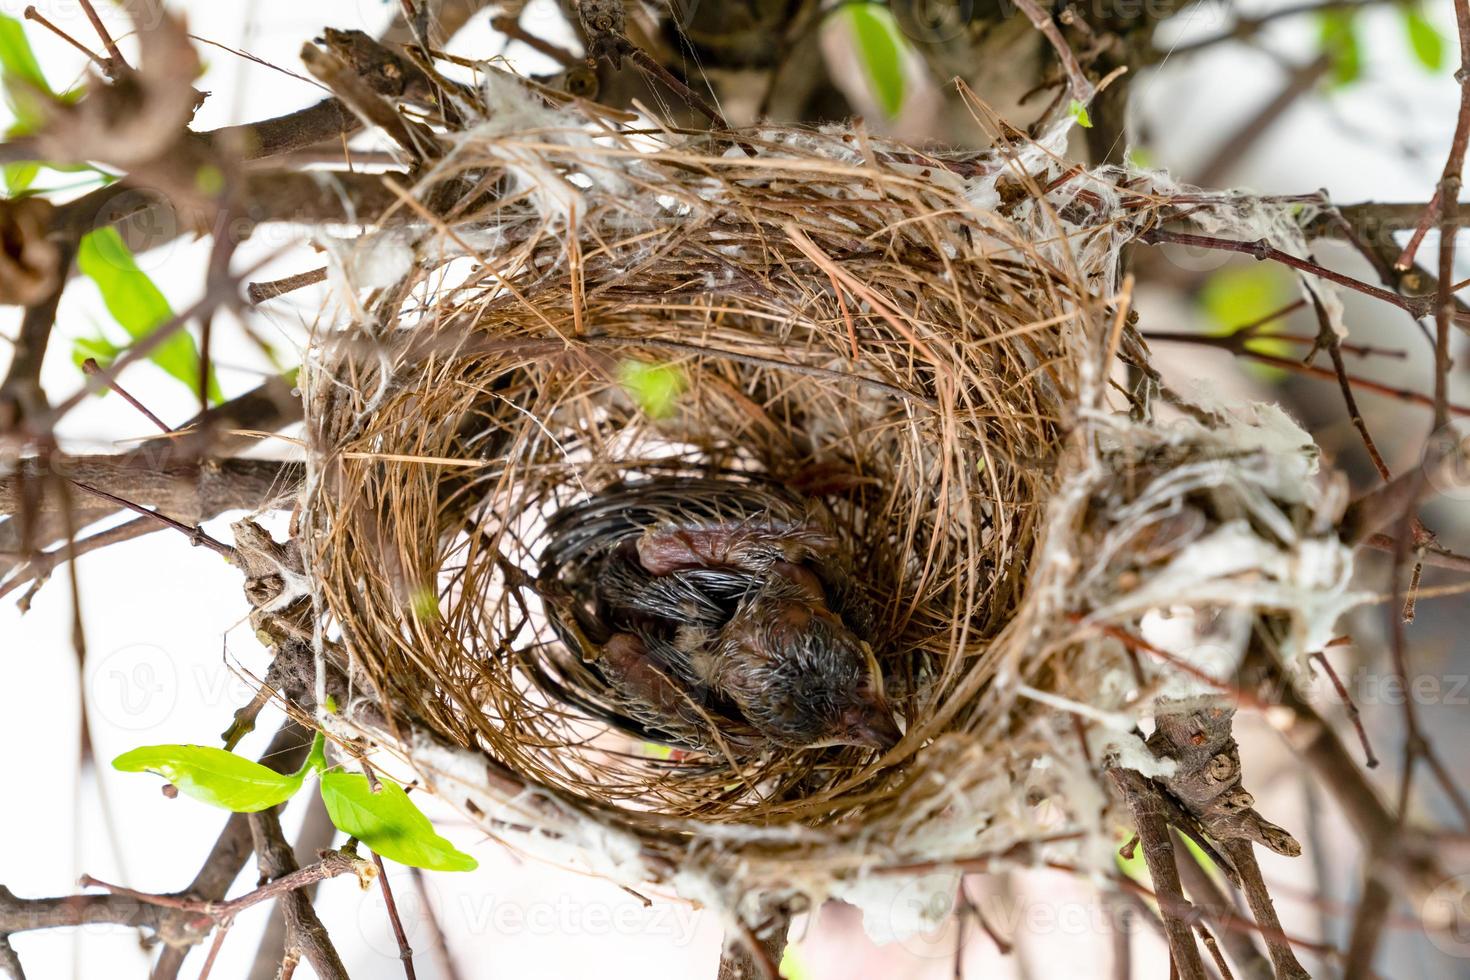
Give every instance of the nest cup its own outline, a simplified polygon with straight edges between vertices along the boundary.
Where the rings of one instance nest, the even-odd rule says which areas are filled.
[[[1063,190],[1065,166],[1046,144],[1020,144],[962,157],[937,157],[848,130],[744,132],[736,145],[701,142],[581,111],[552,111],[504,78],[487,87],[487,121],[461,135],[440,167],[412,191],[424,214],[447,186],[459,187],[453,233],[431,223],[378,229],[330,253],[354,325],[322,337],[304,377],[311,423],[311,482],[301,524],[325,642],[374,711],[356,730],[401,755],[422,779],[489,832],[573,857],[622,882],[680,879],[687,897],[731,903],[760,888],[860,899],[852,882],[876,862],[902,873],[1075,831],[1036,802],[1049,796],[1098,823],[1106,804],[1076,719],[1043,701],[1124,699],[1096,678],[1118,675],[1124,651],[1076,641],[1063,580],[1086,566],[1087,506],[1104,484],[1133,495],[1128,460],[1105,463],[1090,432],[1120,350],[1145,378],[1153,373],[1116,293],[1116,252],[1149,218],[1146,193],[1121,204],[1120,172],[1082,174]],[[854,748],[712,754],[671,753],[608,731],[546,684],[557,645],[535,586],[544,523],[558,507],[617,482],[670,472],[758,474],[808,494],[843,541],[878,620],[872,642],[907,734],[887,755]],[[1207,427],[1184,437],[1137,428],[1112,433],[1115,447],[1169,442],[1186,462]]]

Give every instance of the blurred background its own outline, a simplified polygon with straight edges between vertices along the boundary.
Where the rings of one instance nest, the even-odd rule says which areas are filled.
[[[22,612],[13,595],[0,603],[0,742],[7,785],[0,808],[0,882],[22,897],[71,893],[81,872],[153,892],[186,885],[218,833],[224,814],[160,796],[157,781],[115,774],[104,762],[138,744],[211,741],[250,694],[267,661],[249,626],[238,572],[176,534],[158,533],[89,554],[77,563],[86,663],[73,654],[73,598],[66,574],[57,574]],[[1131,128],[1113,156],[1193,182],[1291,195],[1325,189],[1335,202],[1426,202],[1442,169],[1459,102],[1451,2],[1190,3],[1161,18],[1150,40],[1154,63],[1130,81]],[[651,904],[588,876],[530,861],[435,810],[443,834],[481,862],[474,874],[390,873],[421,977],[714,977],[723,928],[715,915],[655,893]],[[983,920],[888,944],[873,942],[889,928],[835,902],[796,924],[784,970],[793,978],[1108,976],[1117,930],[1127,930],[1137,977],[1169,975],[1162,939],[1083,880],[1040,871],[968,880],[968,894]],[[955,71],[1003,115],[1034,115],[1033,80],[1015,67],[1036,40],[1024,17],[1011,17],[984,57],[959,66],[917,48],[884,5],[841,5],[825,13],[814,37],[842,100],[873,129],[927,144],[983,144],[983,133],[946,93]],[[312,104],[323,93],[301,70],[297,52],[326,25],[382,33],[398,9],[384,0],[255,0],[243,4],[180,2],[206,65],[196,130],[255,120]],[[1361,876],[1355,840],[1318,788],[1266,725],[1247,715],[1237,725],[1258,807],[1305,842],[1304,857],[1260,855],[1288,933],[1344,943]],[[1216,337],[1292,303],[1297,289],[1285,270],[1251,260],[1153,249],[1132,255],[1143,329]],[[1344,468],[1360,489],[1373,477],[1334,382],[1252,362],[1200,344],[1155,343],[1165,377],[1202,382],[1229,399],[1279,399],[1319,440],[1327,464]],[[1470,736],[1470,661],[1462,597],[1423,600],[1411,630],[1422,717],[1459,777],[1470,776],[1459,740]],[[310,329],[334,309],[326,286],[296,292],[251,311],[248,324],[217,316],[212,346],[221,394],[229,398],[298,363]],[[1391,789],[1402,741],[1401,692],[1386,682],[1386,609],[1362,609],[1351,624],[1358,645],[1332,653],[1385,763],[1374,776]],[[150,962],[134,931],[104,927],[26,933],[13,940],[32,977],[143,977]],[[380,893],[338,878],[321,885],[316,903],[354,978],[403,976]],[[1346,293],[1351,341],[1401,353],[1349,360],[1349,370],[1391,387],[1425,389],[1433,354],[1409,318]],[[66,290],[42,382],[55,400],[80,386],[79,357],[124,346],[129,337],[90,282]],[[87,399],[58,429],[62,449],[77,453],[117,451],[152,433],[145,419],[112,395]],[[1428,940],[1406,915],[1391,919],[1386,976],[1470,976],[1470,945]],[[1358,400],[1393,471],[1416,467],[1431,419],[1427,409],[1366,391]],[[211,244],[185,235],[136,259],[175,311],[199,298]],[[263,281],[321,265],[295,229],[271,225],[244,243],[233,263]],[[447,45],[465,59],[503,58],[528,75],[558,70],[555,61],[494,31],[481,11]],[[0,0],[0,11],[22,27],[49,84],[60,92],[81,80],[86,61],[76,49],[24,17],[24,3]],[[152,362],[128,371],[128,389],[170,425],[194,415],[197,395]],[[221,978],[269,977],[255,959],[271,910],[262,905],[238,919],[211,974]],[[1470,492],[1444,494],[1424,514],[1446,548],[1470,550]],[[577,45],[553,3],[535,0],[521,16],[525,30],[562,47]],[[723,78],[721,93],[733,121],[759,109],[763,81]],[[304,793],[284,814],[288,839],[328,841]],[[61,29],[90,40],[83,14],[72,0],[42,1],[38,9]],[[97,185],[94,175],[40,171],[30,186],[76,194]],[[1372,269],[1341,243],[1321,244],[1322,262],[1374,282]],[[269,708],[240,751],[255,758],[280,719]],[[1457,822],[1448,802],[1427,791],[1414,807],[1444,825]],[[1273,322],[1276,332],[1309,336],[1317,329],[1308,309]],[[101,769],[79,765],[80,712],[85,711]],[[1369,557],[1360,572],[1363,588],[1385,590],[1388,564]],[[127,19],[105,2],[99,10],[128,51]],[[1339,722],[1344,706],[1320,678],[1316,696]],[[14,337],[20,311],[0,307],[0,337]],[[1299,358],[1307,348],[1279,340],[1259,349]],[[1451,400],[1470,401],[1464,368],[1456,369]],[[290,455],[289,439],[263,440],[260,454]],[[1425,587],[1454,581],[1454,575],[1426,571]],[[205,527],[226,538],[231,513]],[[183,975],[196,975],[204,953],[194,952]],[[254,887],[253,864],[233,891]],[[1419,254],[1436,255],[1432,231]],[[1308,959],[1315,976],[1333,971]]]

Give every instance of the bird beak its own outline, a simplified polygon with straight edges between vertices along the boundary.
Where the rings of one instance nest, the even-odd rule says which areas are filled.
[[[890,708],[880,702],[862,713],[849,727],[848,744],[873,748],[883,752],[890,750],[902,739],[903,734],[894,720]]]

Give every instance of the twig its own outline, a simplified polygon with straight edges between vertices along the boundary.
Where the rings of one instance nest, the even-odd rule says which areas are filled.
[[[399,957],[404,969],[407,980],[417,980],[413,963],[413,952],[401,921],[381,856],[374,852],[370,852],[374,863],[378,870],[378,881],[383,895],[388,916],[399,950]]]
[[[1225,916],[1234,917],[1234,906],[1196,855],[1185,849],[1179,862],[1181,881],[1189,896],[1206,917],[1218,923]],[[1274,973],[1270,963],[1257,946],[1253,936],[1247,931],[1225,928],[1222,939],[1245,980],[1272,980]]]
[[[428,927],[442,975],[449,980],[460,980],[460,976],[443,930],[439,923],[430,899],[424,874],[419,868],[410,867],[410,873],[419,897],[419,901],[425,923]],[[646,906],[650,900],[643,899]]]
[[[23,13],[24,18],[39,24],[59,38],[83,54],[105,72],[111,75],[112,69],[107,59],[97,54],[77,39],[53,23],[45,17],[33,5],[26,7]]]
[[[1332,57],[1326,52],[1307,64],[1293,67],[1280,91],[1255,114],[1249,118],[1227,137],[1203,166],[1194,182],[1197,186],[1213,187],[1221,184],[1229,172],[1292,106],[1313,88],[1332,66]]]
[[[172,428],[149,409],[139,400],[114,380],[109,385],[112,391],[122,398],[143,415],[163,432],[168,433],[173,432]],[[102,370],[95,358],[89,357],[83,361],[82,369],[85,374],[92,375],[100,374]]]
[[[300,959],[303,955],[321,980],[348,980],[348,974],[324,926],[312,906],[308,887],[282,894],[280,901],[280,914],[285,926],[284,951],[281,955],[283,964],[288,960]],[[291,847],[285,840],[276,809],[249,815],[251,838],[253,842],[262,879],[268,881],[283,878],[297,871],[298,865]],[[262,948],[262,955],[273,955],[274,951]]]
[[[207,980],[211,972],[220,949],[230,930],[230,924],[225,924],[216,930],[214,938],[209,949],[204,963],[201,969],[198,980]]]
[[[230,922],[241,912],[260,903],[311,884],[345,874],[353,874],[364,880],[371,878],[376,872],[371,863],[338,851],[329,851],[312,864],[266,883],[238,898],[222,902],[196,899],[177,895],[147,893],[107,882],[85,874],[78,879],[83,887],[94,887],[144,903],[197,914],[200,919],[211,919],[220,924]]]
[[[1440,191],[1438,187],[1423,210],[1421,217],[1399,257],[1393,264],[1393,268],[1401,273],[1413,268],[1415,255],[1429,228],[1434,222],[1435,218],[1440,212]]]
[[[1408,312],[1417,318],[1430,315],[1433,311],[1432,302],[1423,297],[1407,297],[1348,276],[1278,249],[1263,239],[1252,242],[1239,241],[1211,236],[1167,231],[1159,227],[1142,232],[1138,239],[1147,244],[1178,244],[1246,254],[1260,260],[1270,260],[1329,281],[1380,300]]]
[[[134,539],[161,529],[159,522],[150,518],[140,517],[54,549],[36,554],[0,586],[0,599],[23,585],[36,583],[36,588],[47,580],[53,571],[63,563],[104,547]],[[33,588],[19,603],[22,609],[29,605],[29,597],[35,593]]]
[[[1300,3],[1273,9],[1256,16],[1239,18],[1230,29],[1222,33],[1199,40],[1179,45],[1171,49],[1173,56],[1185,55],[1229,41],[1247,41],[1253,39],[1268,25],[1280,19],[1308,16],[1334,11],[1354,12],[1371,7],[1385,5],[1396,0],[1325,0],[1321,2]]]
[[[1259,927],[1278,978],[1282,980],[1310,980],[1310,976],[1297,960],[1290,941],[1283,930],[1267,885],[1262,877],[1255,855],[1253,842],[1243,839],[1221,841],[1221,846],[1234,865],[1241,879],[1241,886],[1256,922]]]
[[[1034,0],[1014,0],[1035,28],[1040,31],[1055,51],[1064,69],[1072,97],[1085,105],[1090,103],[1095,93],[1095,87],[1087,78],[1075,54],[1050,16],[1046,14]]]
[[[1365,765],[1369,768],[1377,768],[1380,763],[1373,750],[1362,721],[1360,712],[1343,683],[1323,653],[1319,651],[1310,655],[1309,660],[1315,659],[1321,666],[1340,697],[1343,701],[1350,720],[1353,725],[1364,751],[1365,757]]]
[[[1184,897],[1166,819],[1157,799],[1158,794],[1138,773],[1118,768],[1108,770],[1111,781],[1131,813],[1162,914],[1173,966],[1181,980],[1205,980],[1205,970],[1192,927],[1195,914],[1193,907]]]
[[[85,14],[102,41],[107,51],[112,67],[108,74],[117,75],[130,68],[122,55],[115,42],[96,12],[89,0],[78,0]]]
[[[254,306],[304,287],[325,281],[327,277],[327,267],[322,267],[271,281],[252,282],[247,285],[246,293],[248,302]]]
[[[185,534],[194,545],[204,545],[232,562],[235,557],[235,549],[218,541],[207,534],[197,525],[190,525],[106,491],[86,485],[75,480],[69,480],[71,484],[84,491],[122,507],[158,521]]]
[[[1216,336],[1179,332],[1159,331],[1146,334],[1149,339],[1167,342],[1192,344],[1226,350],[1238,356],[1292,372],[1326,380],[1339,380],[1338,372],[1245,347],[1235,335]],[[1433,408],[1434,399],[1421,393],[1388,385],[1356,375],[1346,375],[1349,384],[1366,391],[1408,403]],[[1456,416],[1470,417],[1470,407],[1450,403],[1447,410]]]
[[[779,965],[787,943],[791,916],[783,910],[778,910],[773,917],[774,921],[768,924],[765,938],[760,937],[742,923],[737,923],[737,940],[722,951],[716,980],[754,980],[757,976],[769,980],[779,980]]]

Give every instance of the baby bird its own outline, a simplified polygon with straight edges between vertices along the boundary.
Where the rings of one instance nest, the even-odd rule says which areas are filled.
[[[550,521],[539,580],[554,629],[582,663],[561,665],[563,676],[611,710],[597,712],[646,736],[707,749],[722,742],[742,747],[853,745],[888,750],[902,737],[883,694],[882,675],[869,644],[853,631],[867,629],[863,607],[846,582],[837,538],[809,515],[803,504],[774,485],[741,480],[663,477],[617,485],[559,511]],[[599,707],[580,694],[572,697],[581,707]]]

